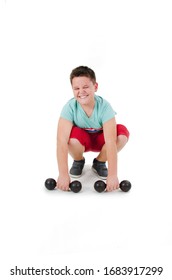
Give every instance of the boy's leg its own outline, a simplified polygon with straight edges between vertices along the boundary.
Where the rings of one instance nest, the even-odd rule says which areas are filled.
[[[74,160],[74,161],[70,170],[70,176],[73,177],[80,177],[82,173],[83,168],[85,163],[85,158],[84,160],[83,154],[87,149],[88,145],[89,147],[89,142],[90,140],[86,132],[82,129],[74,126],[72,129],[68,145],[69,154],[71,155]]]
[[[104,141],[104,137],[102,132],[97,139],[97,144],[98,142],[100,146],[98,147],[101,147],[100,152],[97,157],[98,158],[94,159],[92,169],[100,176],[98,177],[106,178],[108,173],[108,171],[106,165],[107,158],[106,151],[106,145]],[[117,125],[117,144],[116,142],[117,148],[117,152],[119,152],[125,146],[128,141],[129,135],[129,133],[126,127],[122,125]]]
[[[73,138],[69,140],[68,149],[69,149],[69,153],[72,157],[74,160],[71,168],[70,169],[69,173],[71,177],[77,178],[81,176],[82,175],[82,171],[84,167],[85,161],[84,156],[83,158],[83,153],[85,149],[84,147],[77,139]]]
[[[128,141],[128,140],[127,136],[123,135],[119,135],[118,137],[117,135],[117,144],[116,142],[117,148],[117,152],[121,151]],[[97,160],[100,161],[104,162],[107,161],[106,152],[106,145],[104,144],[98,156],[97,155]]]
[[[121,151],[124,147],[128,141],[128,137],[125,135],[118,135],[117,138],[117,145],[116,143],[117,147],[117,152]]]
[[[117,148],[117,152],[121,151],[128,141],[129,136],[129,132],[125,126],[120,124],[117,124],[117,143],[116,141]],[[98,156],[97,155],[97,160],[101,161],[105,161],[107,160],[106,153],[106,146],[105,143],[102,147],[102,148]]]
[[[80,143],[78,139],[72,138],[69,141],[68,147],[69,151],[69,153],[72,157],[74,160],[78,161],[83,159],[83,154],[85,150],[85,147]]]

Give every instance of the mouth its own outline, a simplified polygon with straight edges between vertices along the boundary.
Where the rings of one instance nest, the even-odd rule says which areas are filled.
[[[85,99],[89,96],[87,95],[83,95],[78,97],[81,99]]]

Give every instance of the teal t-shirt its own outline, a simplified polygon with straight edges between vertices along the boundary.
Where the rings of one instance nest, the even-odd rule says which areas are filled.
[[[84,129],[91,133],[98,132],[96,131],[101,131],[104,123],[112,118],[116,115],[116,113],[111,106],[110,103],[103,98],[99,96],[95,95],[95,105],[91,116],[89,118],[81,106],[77,101],[75,98],[70,99],[64,106],[61,112],[60,117],[61,117],[70,121],[76,126]]]

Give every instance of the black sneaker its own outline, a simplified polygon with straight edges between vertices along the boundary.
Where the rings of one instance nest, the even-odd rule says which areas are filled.
[[[81,160],[77,161],[75,159],[70,170],[69,175],[72,177],[76,178],[81,176],[82,175],[82,171],[85,163],[85,159]]]
[[[106,179],[108,175],[108,170],[106,166],[106,162],[103,162],[99,161],[95,158],[93,162],[92,168],[95,173],[97,173],[98,176],[102,179]]]

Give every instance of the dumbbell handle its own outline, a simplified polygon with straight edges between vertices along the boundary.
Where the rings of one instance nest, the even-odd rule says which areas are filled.
[[[80,191],[82,187],[81,183],[78,181],[74,181],[70,183],[69,186],[69,190],[73,191],[72,192],[76,193]],[[50,190],[54,190],[56,188],[57,184],[57,182],[52,178],[48,178],[45,182],[45,184],[44,184],[47,189]]]
[[[95,182],[94,187],[96,191],[101,192],[106,191],[107,184],[103,181],[99,180]],[[125,180],[124,180],[120,182],[119,187],[123,192],[127,192],[129,191],[131,187],[131,183],[129,181]]]

